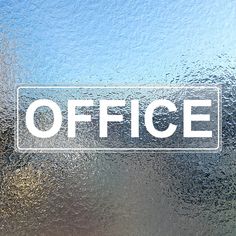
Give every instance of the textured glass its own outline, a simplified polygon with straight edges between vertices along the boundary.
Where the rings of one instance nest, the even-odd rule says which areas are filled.
[[[221,89],[217,86],[171,86],[153,87],[147,86],[137,87],[117,86],[113,87],[89,86],[80,87],[70,86],[19,86],[17,89],[17,109],[16,148],[20,151],[61,151],[74,150],[113,152],[136,152],[140,151],[153,152],[197,152],[216,152],[221,150]],[[196,99],[210,101],[210,106],[206,107],[206,102],[204,102],[203,107],[191,107],[192,114],[202,114],[209,115],[210,121],[195,121],[191,122],[191,129],[195,131],[209,131],[212,133],[211,137],[185,137],[184,130],[186,127],[185,114],[184,101],[190,101]],[[146,117],[148,108],[152,103],[165,99],[175,107],[176,111],[172,112],[164,107],[159,107],[155,109],[151,118],[155,128],[162,132],[168,129],[170,124],[175,125],[175,131],[166,138],[156,137],[147,127]],[[42,99],[46,99],[54,103],[59,108],[59,115],[55,115],[49,107],[39,107],[35,112],[33,116],[33,125],[39,130],[43,131],[43,137],[38,137],[30,130],[26,120],[26,115],[32,105]],[[90,117],[92,121],[86,122],[74,122],[70,119],[73,115],[68,103],[72,100],[77,101],[89,101],[93,104],[88,106],[79,105],[73,110],[76,115],[86,115]],[[105,112],[101,110],[101,102],[105,100],[111,101],[115,100],[124,101],[124,106],[110,105]],[[56,134],[51,137],[45,138],[45,131],[50,132],[51,127],[60,119],[60,115],[62,121]],[[110,115],[121,115],[123,121],[119,122],[111,122],[99,123],[104,121],[106,113]],[[132,103],[135,99],[138,104],[138,120],[132,119],[133,115]],[[137,123],[138,128],[138,137],[132,137],[132,125]],[[73,127],[75,133],[74,137],[69,136],[69,127]],[[107,129],[107,138],[101,137],[101,132]],[[189,114],[186,119],[190,119]]]
[[[55,0],[45,1],[34,0],[28,1],[0,0],[0,170],[0,235],[47,235],[51,236],[70,235],[107,235],[112,236],[135,235],[145,236],[158,235],[236,235],[236,75],[236,5],[234,0],[223,0],[195,1],[191,0],[163,1],[156,0],[144,1],[59,1]],[[221,153],[208,154],[144,154],[103,154],[57,153],[53,154],[25,153],[21,154],[14,151],[15,105],[15,90],[14,86],[19,83],[34,83],[47,84],[51,83],[90,84],[180,84],[213,83],[222,84],[223,95],[222,106],[222,117],[223,147]]]

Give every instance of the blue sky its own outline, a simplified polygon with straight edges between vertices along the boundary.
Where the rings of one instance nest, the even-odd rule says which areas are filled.
[[[224,66],[222,60],[217,61],[216,58],[220,58],[226,54],[228,58],[234,58],[236,54],[236,1],[211,0],[205,1],[182,0],[170,1],[145,1],[141,0],[131,1],[94,1],[58,1],[54,0],[46,1],[13,1],[0,1],[0,23],[1,27],[17,45],[20,62],[27,72],[22,79],[23,82],[44,83],[132,83],[164,83],[169,82],[168,73],[176,73],[192,63],[199,61],[206,66],[217,64]]]

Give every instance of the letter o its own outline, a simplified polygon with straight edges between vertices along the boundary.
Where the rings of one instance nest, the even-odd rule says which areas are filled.
[[[40,99],[31,103],[27,110],[26,115],[26,126],[31,134],[39,138],[49,138],[53,136],[60,130],[62,122],[62,117],[60,107],[54,102],[50,100],[46,99]],[[37,109],[42,106],[46,106],[50,108],[51,109],[53,113],[54,119],[52,127],[48,130],[46,131],[42,131],[37,128],[34,123],[34,114]]]

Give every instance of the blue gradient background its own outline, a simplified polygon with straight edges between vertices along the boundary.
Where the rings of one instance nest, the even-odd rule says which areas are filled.
[[[180,73],[188,62],[201,62],[205,67],[214,65],[228,67],[232,64],[221,60],[217,62],[221,56],[226,54],[229,58],[236,56],[236,34],[235,30],[236,16],[236,1],[191,1],[184,0],[169,1],[53,1],[0,1],[0,21],[4,31],[8,31],[17,44],[22,63],[27,72],[21,82],[48,83],[72,82],[87,83],[150,83],[166,83],[171,82],[173,78],[171,75]]]

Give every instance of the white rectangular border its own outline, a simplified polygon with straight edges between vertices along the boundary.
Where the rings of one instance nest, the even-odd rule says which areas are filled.
[[[139,86],[100,86],[67,86],[53,85],[49,86],[45,85],[35,86],[31,86],[27,85],[27,86],[22,85],[17,87],[16,104],[17,107],[16,112],[17,119],[16,132],[16,149],[19,151],[41,151],[39,152],[46,151],[79,151],[83,152],[90,151],[106,151],[110,152],[121,151],[147,151],[170,152],[178,152],[182,151],[189,152],[198,152],[207,151],[207,152],[211,151],[215,152],[221,149],[220,141],[221,141],[221,121],[220,123],[221,115],[221,87],[218,85],[213,86],[211,85],[204,85],[206,86],[196,84],[195,86],[191,85],[185,85],[180,86],[176,85],[168,86],[169,85],[153,86],[143,86],[145,85]],[[80,89],[86,88],[97,89],[95,88],[104,89],[121,89],[119,88],[126,89],[138,88],[145,89],[158,89],[162,88],[179,89],[183,88],[204,89],[209,89],[209,88],[217,90],[218,104],[218,127],[217,134],[218,132],[217,148],[23,148],[19,147],[19,118],[18,114],[19,110],[19,101],[18,103],[19,95],[19,88],[31,89],[44,89],[57,88],[61,89],[68,88],[82,88]]]

